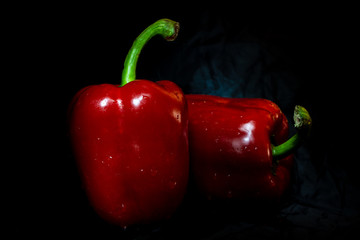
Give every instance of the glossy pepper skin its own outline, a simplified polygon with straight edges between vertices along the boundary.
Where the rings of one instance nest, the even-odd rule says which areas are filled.
[[[78,92],[71,105],[71,115],[70,130],[74,151],[82,181],[91,204],[100,216],[111,223],[126,227],[130,225],[148,223],[168,218],[172,215],[181,202],[185,193],[188,180],[189,168],[188,143],[188,120],[186,100],[182,91],[177,85],[169,81],[152,82],[147,80],[131,80],[121,86],[109,84],[103,84],[86,87]],[[166,19],[165,23],[172,27],[176,23]],[[163,28],[164,20],[159,20],[156,26]]]
[[[276,104],[266,99],[226,98],[207,95],[186,95],[189,111],[189,143],[192,175],[199,190],[210,199],[225,199],[230,198],[252,200],[278,201],[290,184],[290,173],[293,162],[292,154],[274,159],[273,154],[273,144],[277,145],[286,141],[288,137],[288,122],[285,116]]]

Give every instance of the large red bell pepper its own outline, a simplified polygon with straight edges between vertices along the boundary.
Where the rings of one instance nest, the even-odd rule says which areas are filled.
[[[77,93],[71,105],[71,123],[70,128],[74,152],[85,189],[91,204],[99,215],[110,222],[125,227],[134,224],[146,223],[167,218],[172,214],[179,205],[185,193],[188,180],[189,165],[188,148],[188,119],[185,98],[181,89],[175,84],[169,81],[152,82],[147,80],[135,80],[136,63],[141,50],[145,43],[155,35],[159,34],[169,41],[176,38],[179,28],[179,24],[168,19],[163,19],[156,22],[143,31],[135,41],[125,60],[121,86],[105,84],[86,87]]]
[[[311,119],[307,111],[302,107],[296,106],[294,116],[295,126],[299,130],[293,137],[288,140],[288,122],[285,116],[276,104],[268,100],[262,99],[246,99],[226,98],[207,95],[186,95],[189,111],[189,143],[192,175],[199,189],[211,199],[219,199],[232,198],[248,200],[261,200],[278,201],[290,183],[290,172],[293,162],[292,151],[296,148],[307,133],[311,125]]]

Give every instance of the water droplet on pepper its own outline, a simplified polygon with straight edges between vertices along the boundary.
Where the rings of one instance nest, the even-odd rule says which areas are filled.
[[[158,172],[158,170],[153,168],[151,168],[150,171],[150,175],[153,177],[157,176]]]
[[[233,194],[232,196],[232,191],[229,190],[227,193],[227,197],[230,198],[232,198]]]

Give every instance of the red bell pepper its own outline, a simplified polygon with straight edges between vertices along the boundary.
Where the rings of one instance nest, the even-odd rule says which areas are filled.
[[[110,84],[103,84],[86,87],[78,92],[71,105],[71,115],[70,130],[74,152],[85,189],[91,204],[99,215],[110,222],[125,227],[134,224],[147,223],[167,218],[174,213],[184,197],[188,180],[189,169],[188,138],[188,119],[185,98],[181,89],[175,84],[169,81],[152,82],[147,80],[135,80],[136,63],[141,50],[147,41],[157,34],[161,35],[167,40],[175,40],[179,29],[179,24],[169,19],[163,19],[156,22],[143,31],[134,42],[125,60],[121,86]]]
[[[221,199],[232,198],[248,200],[261,200],[278,201],[290,183],[290,170],[293,163],[293,157],[291,153],[300,143],[308,131],[311,125],[311,119],[307,111],[302,107],[296,106],[294,116],[295,126],[299,130],[293,137],[288,140],[288,122],[285,116],[276,104],[268,100],[262,99],[246,99],[226,98],[207,95],[186,95],[189,112],[189,144],[192,174],[199,190],[210,199]]]

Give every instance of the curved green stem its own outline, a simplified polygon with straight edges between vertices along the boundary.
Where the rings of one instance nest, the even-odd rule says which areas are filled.
[[[124,64],[124,68],[122,74],[122,81],[120,86],[123,86],[128,83],[136,79],[136,69],[137,61],[141,51],[144,46],[150,39],[156,35],[160,35],[168,41],[172,41],[176,39],[179,29],[179,23],[168,19],[160,19],[148,27],[137,37],[127,55]]]
[[[312,122],[310,115],[307,110],[303,107],[302,107],[298,105],[296,107],[295,105],[294,116],[295,128],[297,128],[297,133],[288,140],[285,142],[277,146],[272,146],[272,154],[274,158],[279,158],[283,156],[287,155],[294,151],[297,147],[299,147],[302,142],[307,136],[308,135],[311,128]]]

